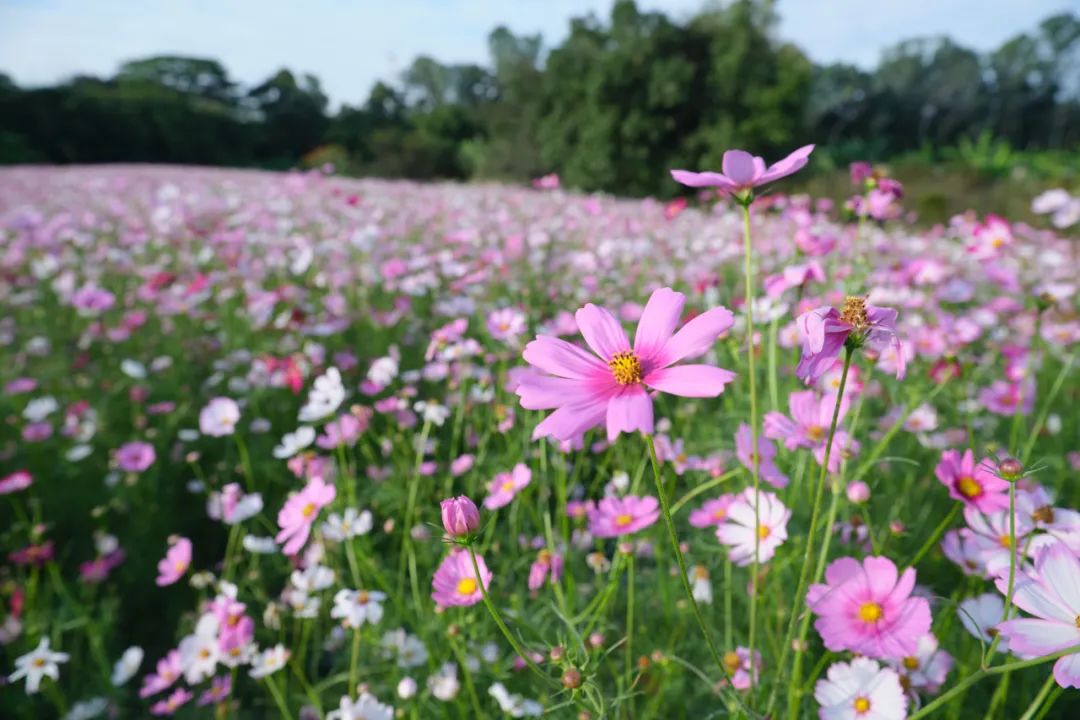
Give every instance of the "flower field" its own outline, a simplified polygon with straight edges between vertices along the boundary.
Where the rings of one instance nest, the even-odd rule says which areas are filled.
[[[738,150],[725,155],[722,172],[672,172],[696,197],[667,203],[572,194],[551,175],[530,188],[353,180],[318,171],[284,174],[159,166],[0,169],[0,718],[245,718],[787,718],[1068,718],[1080,712],[1080,384],[1080,246],[1070,234],[1080,203],[1062,190],[1034,199],[1046,224],[1031,228],[980,207],[941,226],[921,227],[905,214],[901,179],[856,164],[847,205],[783,194],[784,179],[813,160],[810,145],[771,165]]]

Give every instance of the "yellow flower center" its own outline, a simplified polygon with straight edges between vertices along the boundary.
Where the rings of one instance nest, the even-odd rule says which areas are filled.
[[[1078,615],[1074,620],[1074,625],[1078,628],[1080,628],[1080,615]]]
[[[619,514],[615,519],[615,523],[620,527],[624,527],[630,524],[633,519],[631,515],[627,514]]]
[[[865,298],[857,296],[847,296],[844,301],[841,312],[841,321],[850,325],[857,330],[864,330],[870,325]]]
[[[621,385],[628,385],[640,383],[642,379],[642,367],[640,362],[636,355],[630,351],[622,351],[614,354],[608,363],[609,367],[616,382]]]
[[[733,651],[727,651],[723,657],[723,663],[730,672],[734,672],[740,668],[741,660],[737,653]]]
[[[758,537],[763,540],[769,537],[771,531],[769,527],[761,524],[758,528]]]
[[[821,441],[825,435],[825,431],[823,427],[816,425],[812,425],[806,430],[807,437],[811,440],[815,442]]]
[[[722,520],[726,518],[727,514],[726,509],[720,508],[713,512],[713,518],[717,520]]]
[[[512,491],[514,488],[514,483],[513,479],[506,479],[502,484],[502,490],[507,491]]]
[[[881,619],[883,615],[883,610],[880,604],[873,602],[869,602],[861,604],[858,610],[858,615],[859,619],[867,623],[875,623]]]
[[[366,605],[370,599],[370,594],[366,591],[358,591],[355,601],[357,605]]]
[[[32,664],[33,666],[38,668],[46,666],[46,660],[40,657],[33,659]]]
[[[308,502],[302,509],[302,514],[304,518],[308,518],[312,516],[315,512],[316,508],[315,504]]]
[[[1054,508],[1048,504],[1035,510],[1032,514],[1033,519],[1039,522],[1049,524],[1055,522],[1055,517]]]
[[[956,486],[957,490],[964,496],[968,498],[974,498],[980,496],[983,491],[982,486],[970,476],[963,476],[957,481]]]
[[[854,704],[854,708],[856,712],[861,714],[866,713],[870,710],[871,704],[868,698],[861,696],[855,699]]]
[[[473,578],[462,578],[457,585],[457,592],[461,595],[471,595],[477,591],[478,587],[477,581]]]
[[[919,665],[918,659],[912,656],[908,656],[902,659],[903,666],[908,670],[913,671],[918,669]]]
[[[1001,546],[1005,548],[1012,548],[1012,542],[1011,538],[1007,535],[1001,535],[998,539]]]

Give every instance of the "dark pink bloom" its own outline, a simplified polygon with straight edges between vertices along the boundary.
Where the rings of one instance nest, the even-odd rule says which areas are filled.
[[[9,494],[23,490],[31,486],[32,482],[32,477],[28,471],[20,470],[0,479],[0,495]]]
[[[813,584],[806,595],[807,604],[818,617],[814,624],[828,649],[835,652],[852,651],[876,659],[902,658],[916,653],[919,639],[930,631],[931,615],[927,599],[911,596],[916,574],[912,567],[899,574],[894,563],[885,557],[867,557],[860,563],[853,558],[845,557],[832,562],[826,570],[826,584]]]
[[[1007,509],[1009,505],[1008,493],[1009,483],[997,475],[995,469],[987,459],[975,464],[973,452],[969,449],[961,456],[957,450],[949,450],[942,453],[941,459],[935,470],[936,477],[949,489],[950,496],[987,514]]]
[[[594,536],[606,538],[630,534],[648,527],[655,523],[659,516],[659,506],[656,498],[649,496],[642,497],[632,496],[619,497],[609,496],[600,500],[589,514],[590,530]]]
[[[727,521],[728,511],[737,496],[733,494],[726,494],[716,498],[708,500],[700,507],[690,513],[689,520],[691,526],[700,528],[715,527]]]
[[[34,565],[39,567],[54,558],[54,542],[50,540],[40,544],[32,544],[15,551],[10,552],[8,556],[10,561],[17,565]]]
[[[440,507],[443,526],[447,534],[453,537],[464,537],[477,530],[480,522],[480,518],[478,508],[468,496],[459,496],[441,501]]]
[[[226,675],[222,675],[214,678],[210,688],[204,691],[197,702],[197,706],[204,706],[210,704],[222,703],[230,695],[232,687],[232,682],[230,676]]]
[[[535,410],[556,409],[534,429],[533,438],[550,435],[560,441],[569,441],[606,421],[608,439],[613,442],[621,432],[653,433],[653,406],[647,388],[686,397],[716,397],[735,376],[733,372],[703,364],[675,365],[681,359],[702,355],[733,323],[732,313],[724,307],[715,308],[693,318],[679,332],[674,332],[682,312],[686,296],[667,288],[654,291],[641,315],[632,349],[618,320],[608,310],[589,304],[577,311],[576,319],[585,340],[595,355],[554,337],[541,335],[527,345],[523,359],[551,375],[520,375],[516,392],[524,408]]]
[[[790,418],[778,412],[768,412],[764,419],[764,433],[767,438],[784,441],[786,449],[823,447],[827,438],[836,402],[835,394],[822,396],[811,390],[790,393],[789,400]],[[847,393],[841,402],[838,423],[842,420],[848,408]]]
[[[150,711],[153,715],[162,716],[169,716],[173,715],[185,704],[193,698],[193,693],[183,688],[178,688],[166,699],[158,702],[151,706]]]
[[[561,555],[551,553],[547,550],[541,549],[537,555],[537,559],[531,564],[528,580],[528,587],[531,592],[540,588],[549,576],[553,584],[558,582],[563,570],[563,559]]]
[[[730,150],[725,152],[722,159],[722,173],[712,172],[692,172],[684,170],[672,170],[671,175],[678,183],[694,188],[715,187],[725,192],[736,193],[764,185],[795,173],[807,164],[809,156],[815,147],[811,144],[802,147],[767,168],[763,159],[741,150]]]
[[[187,570],[192,560],[192,544],[189,539],[181,537],[168,548],[166,555],[158,564],[158,576],[155,583],[159,586],[167,586],[173,584],[179,580]]]

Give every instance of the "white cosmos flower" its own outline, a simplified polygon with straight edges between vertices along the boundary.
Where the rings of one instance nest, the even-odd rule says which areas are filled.
[[[402,668],[410,668],[424,665],[428,658],[428,653],[424,644],[417,636],[409,634],[403,628],[388,632],[384,635],[381,642],[382,647],[397,657],[397,665]]]
[[[414,404],[414,409],[420,414],[426,423],[431,423],[437,426],[442,426],[450,415],[450,409],[435,402],[419,401]]]
[[[827,679],[819,680],[815,687],[814,696],[820,706],[820,720],[859,720],[872,718],[876,720],[902,720],[906,717],[907,699],[897,673],[890,668],[882,668],[877,662],[860,656],[849,663],[839,662],[832,665],[827,672]]]
[[[335,577],[333,570],[328,567],[316,564],[310,564],[302,570],[292,571],[290,578],[291,583],[295,588],[305,592],[315,592],[328,588],[333,585]]]
[[[241,414],[238,404],[230,398],[224,397],[215,397],[200,411],[199,420],[200,432],[204,435],[215,437],[221,437],[233,434]]]
[[[277,552],[278,547],[273,538],[264,536],[262,537],[248,534],[243,537],[242,546],[249,552],[256,554],[272,554]]]
[[[392,720],[394,713],[393,707],[379,702],[373,695],[365,692],[353,703],[348,696],[342,697],[338,709],[327,714],[326,720]]]
[[[325,418],[334,413],[344,400],[346,394],[340,373],[336,367],[329,367],[324,374],[316,379],[309,393],[307,403],[299,410],[299,422],[316,422]]]
[[[65,454],[65,459],[71,462],[78,462],[89,456],[93,451],[92,446],[84,444],[72,446]]]
[[[500,683],[494,683],[489,689],[489,693],[496,701],[504,712],[514,718],[529,717],[539,717],[543,712],[543,706],[535,701],[526,699],[517,694],[512,694]]]
[[[385,593],[374,591],[342,589],[337,592],[334,597],[334,606],[331,611],[331,617],[342,620],[344,626],[354,629],[359,629],[364,623],[377,624],[383,616],[383,609],[381,604],[386,598]]]
[[[147,368],[141,363],[131,359],[125,359],[120,363],[120,368],[123,373],[129,377],[135,379],[145,379],[147,376]]]
[[[728,509],[727,520],[717,527],[716,534],[721,543],[729,546],[729,556],[737,566],[746,566],[752,562],[756,546],[760,563],[772,558],[776,550],[787,538],[786,526],[791,513],[773,492],[759,491],[758,504],[760,521],[755,523],[755,501],[753,488],[747,488]]]
[[[39,397],[29,401],[25,407],[22,414],[24,418],[30,422],[40,422],[44,420],[59,408],[57,401],[52,396]]]
[[[113,685],[118,687],[123,685],[129,681],[138,671],[144,659],[144,652],[141,647],[133,646],[126,649],[114,666],[112,676],[112,681]]]
[[[194,634],[183,637],[178,646],[185,680],[190,684],[194,685],[212,676],[216,669],[220,656],[218,639],[219,621],[214,615],[207,613],[200,618]]]
[[[350,507],[345,509],[343,515],[331,513],[321,527],[324,538],[335,543],[361,535],[365,535],[372,529],[373,523],[372,513],[366,509],[359,513],[356,508]]]
[[[274,673],[283,668],[287,662],[290,656],[290,651],[281,644],[278,644],[273,647],[269,648],[255,656],[252,662],[252,667],[249,673],[251,677],[258,679]]]
[[[460,688],[460,684],[457,678],[457,668],[454,663],[449,662],[442,665],[438,673],[428,677],[427,683],[432,695],[441,701],[448,702],[454,699],[458,693]]]
[[[73,704],[68,712],[64,717],[64,720],[91,720],[104,714],[109,709],[109,702],[107,698],[103,697],[97,697],[89,700],[77,702]]]
[[[13,683],[25,677],[26,681],[26,694],[33,694],[38,692],[42,679],[47,676],[55,681],[59,680],[59,664],[68,662],[70,656],[66,653],[51,651],[49,638],[42,636],[37,647],[29,653],[16,659],[15,663],[16,669],[8,678],[9,682]]]
[[[317,433],[313,427],[304,425],[298,428],[292,433],[287,433],[283,436],[281,442],[273,450],[273,456],[278,459],[286,459],[291,457],[302,450],[308,447],[313,443]]]

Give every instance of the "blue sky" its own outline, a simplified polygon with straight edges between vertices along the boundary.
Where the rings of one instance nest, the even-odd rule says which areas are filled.
[[[124,60],[163,52],[220,58],[235,78],[250,85],[283,66],[318,75],[334,104],[361,102],[376,79],[393,78],[418,54],[426,53],[446,62],[486,62],[486,34],[500,23],[519,33],[541,32],[548,44],[565,36],[569,18],[592,11],[606,18],[613,0],[92,0],[0,0],[0,68],[22,85],[48,84],[80,72],[108,76]],[[978,50],[991,48],[1056,11],[1080,11],[1080,0],[778,0],[782,37],[798,44],[817,62],[842,61],[873,67],[883,47],[912,36],[944,34]],[[662,10],[678,17],[690,15],[704,0],[639,0],[639,7]]]

